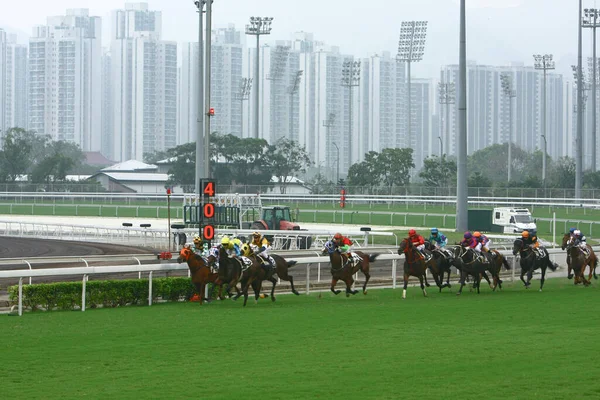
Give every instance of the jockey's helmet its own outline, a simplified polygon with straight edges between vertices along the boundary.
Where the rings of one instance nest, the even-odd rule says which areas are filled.
[[[408,231],[408,235],[410,236],[414,236],[416,235],[416,231],[415,229],[411,229]]]
[[[343,238],[342,234],[338,232],[338,233],[335,234],[333,238],[334,239],[338,240]]]
[[[431,229],[431,234],[436,235],[434,234],[438,234],[439,230],[438,232],[438,229],[435,227]]]
[[[482,237],[481,236],[481,233],[478,231],[477,231],[473,233],[473,237],[478,238]]]
[[[193,242],[196,244],[198,244],[202,242],[202,239],[199,234],[195,234],[197,235],[194,235]]]
[[[252,236],[255,238],[260,238],[262,236],[258,231],[254,231],[256,232],[253,232]]]
[[[529,238],[530,234],[529,235],[529,231],[525,230],[522,233],[522,237],[525,238]]]
[[[573,235],[579,236],[581,235],[581,231],[577,229],[573,232],[575,234]]]
[[[575,227],[571,227],[569,231],[572,235],[576,230],[576,228]]]
[[[230,242],[230,238],[228,236],[224,236],[221,240],[221,245],[225,246],[229,246]]]
[[[472,237],[472,236],[471,232],[467,231],[468,232],[465,232],[463,237],[465,238],[463,239],[471,239]]]

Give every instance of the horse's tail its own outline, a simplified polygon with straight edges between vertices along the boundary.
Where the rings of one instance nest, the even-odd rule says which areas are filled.
[[[548,258],[548,261],[549,267],[552,271],[556,271],[558,268],[559,267],[558,264],[550,260],[550,258]]]
[[[295,266],[297,263],[297,261],[295,260],[291,261],[286,261],[288,269],[289,268]]]
[[[502,262],[506,270],[511,270],[510,264],[508,262],[506,258],[502,256]]]
[[[378,254],[372,254],[368,256],[369,261],[371,262],[375,261],[378,256]]]

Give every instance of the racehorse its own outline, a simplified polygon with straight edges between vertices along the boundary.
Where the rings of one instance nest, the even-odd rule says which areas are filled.
[[[589,285],[593,275],[595,279],[597,279],[596,270],[598,260],[591,246],[587,245],[590,255],[587,259],[583,251],[577,246],[570,245],[571,237],[570,233],[566,233],[563,237],[561,248],[563,250],[567,249],[568,280],[573,278],[572,270],[575,270],[575,285],[583,282],[585,286],[585,267],[589,266],[590,270],[587,281]],[[573,255],[578,255],[575,263],[574,262]],[[583,256],[583,262],[580,260]],[[576,268],[572,267],[574,263]]]
[[[276,272],[275,268],[264,268],[261,263],[254,254],[252,254],[245,258],[251,261],[251,265],[243,271],[240,282],[242,287],[242,293],[244,296],[244,301],[243,305],[246,306],[248,297],[248,291],[250,286],[252,287],[255,295],[255,303],[257,303],[262,286],[262,282],[265,280],[272,282],[271,299],[274,303],[275,299],[274,293],[277,281],[273,276]],[[230,259],[236,262],[241,263],[238,259]],[[239,293],[235,298],[236,299],[240,297]]]
[[[419,278],[421,288],[425,297],[427,297],[427,294],[424,283],[427,267],[431,270],[435,281],[440,290],[442,286],[439,279],[439,273],[433,257],[426,263],[422,255],[420,255],[413,243],[409,238],[406,238],[401,241],[398,251],[399,255],[405,254],[403,281],[403,299],[406,299],[406,293],[409,277],[412,276]]]
[[[275,262],[275,272],[279,279],[290,282],[291,286],[292,293],[296,295],[300,295],[294,286],[293,276],[289,275],[289,268],[297,264],[297,261],[287,261],[282,257],[276,254],[271,254],[271,256]],[[259,255],[255,255],[260,263],[264,263],[266,261]]]
[[[447,253],[438,248],[430,242],[425,242],[425,248],[432,252],[433,258],[433,262],[436,266],[438,272],[440,285],[439,290],[441,291],[445,287],[451,288],[451,285],[449,281],[453,259],[452,251],[445,249],[451,254],[445,254]],[[443,284],[444,276],[447,273],[446,283]],[[428,286],[427,281],[425,275],[425,285]]]
[[[190,272],[191,280],[200,297],[200,305],[204,301],[205,289],[207,283],[217,283],[219,276],[215,273],[211,273],[211,270],[203,258],[197,255],[188,247],[181,248],[181,250],[177,259],[177,263],[187,262]]]
[[[359,270],[365,275],[365,281],[363,287],[363,294],[367,295],[367,285],[370,279],[370,262],[375,261],[377,255],[369,255],[359,251],[351,252],[358,256],[360,260],[355,259],[352,264],[348,261],[348,256],[338,251],[337,245],[330,240],[325,245],[322,254],[329,254],[330,259],[332,280],[330,289],[336,296],[342,291],[334,289],[339,279],[346,283],[346,297],[357,294],[359,290],[352,290],[352,286],[354,282],[353,275]]]
[[[559,267],[551,261],[548,252],[543,248],[544,257],[538,256],[531,247],[526,245],[520,237],[514,241],[513,248],[513,255],[519,253],[521,270],[520,279],[528,290],[534,270],[541,268],[542,274],[541,278],[540,291],[542,291],[545,279],[546,269],[549,267],[553,272]],[[526,273],[527,275],[527,282],[523,278]]]
[[[492,286],[485,272],[488,264],[481,262],[476,252],[471,248],[460,246],[458,246],[453,249],[454,259],[454,264],[460,271],[460,288],[457,295],[461,295],[467,276],[469,275],[473,276],[474,281],[473,288],[476,288],[479,295],[480,291],[480,283],[483,276]]]
[[[223,285],[227,285],[226,290],[230,298],[231,296],[231,288],[235,289],[237,293],[235,299],[240,298],[241,293],[237,286],[237,284],[240,280],[242,276],[242,265],[240,262],[229,257],[225,248],[220,245],[218,252],[219,263],[218,278],[219,292],[218,297],[222,298]],[[209,260],[210,262],[210,255]]]
[[[501,253],[496,250],[490,250],[488,259],[489,263],[486,268],[491,274],[494,282],[493,287],[486,275],[485,279],[489,282],[488,283],[494,292],[498,286],[501,290],[503,281],[500,278],[500,272],[503,265],[507,271],[511,269],[511,268],[507,260]]]

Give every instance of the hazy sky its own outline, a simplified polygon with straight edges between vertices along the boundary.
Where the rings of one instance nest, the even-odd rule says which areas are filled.
[[[424,60],[413,68],[416,77],[437,77],[441,65],[458,62],[458,36],[459,4],[458,0],[262,0],[215,0],[213,4],[215,27],[233,23],[242,30],[251,15],[275,17],[270,39],[288,39],[292,31],[314,32],[315,39],[340,47],[342,52],[362,57],[385,51],[396,54],[400,25],[403,20],[429,20],[429,27]],[[533,53],[553,53],[557,62],[558,71],[570,75],[569,65],[576,63],[577,45],[577,0],[467,0],[467,58],[482,64],[506,65],[512,62],[533,63]],[[67,8],[89,8],[91,15],[107,17],[112,9],[123,8],[125,2],[120,0],[30,0],[22,2],[10,2],[10,6],[5,5],[0,13],[0,26],[30,34],[32,25],[45,24],[46,16],[63,14]],[[194,40],[197,36],[197,20],[193,0],[147,0],[151,9],[163,11],[163,39],[181,42]],[[591,29],[584,31],[584,57],[591,54]],[[586,0],[583,7],[595,7],[595,0]],[[110,26],[103,21],[104,36],[108,37]]]

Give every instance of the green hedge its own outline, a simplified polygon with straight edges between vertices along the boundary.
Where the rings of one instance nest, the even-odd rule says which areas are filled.
[[[86,308],[111,307],[147,304],[148,296],[148,279],[131,280],[87,281],[86,286]],[[77,307],[81,309],[82,282],[67,282],[63,283],[23,285],[23,306],[34,311],[41,307],[47,310],[73,310]],[[159,278],[153,279],[153,301],[157,299],[172,301],[189,300],[196,291],[189,278],[181,277],[173,278]],[[11,286],[8,290],[11,301],[15,303],[18,301],[18,286]],[[212,299],[216,297],[216,288],[213,288],[213,294]]]

